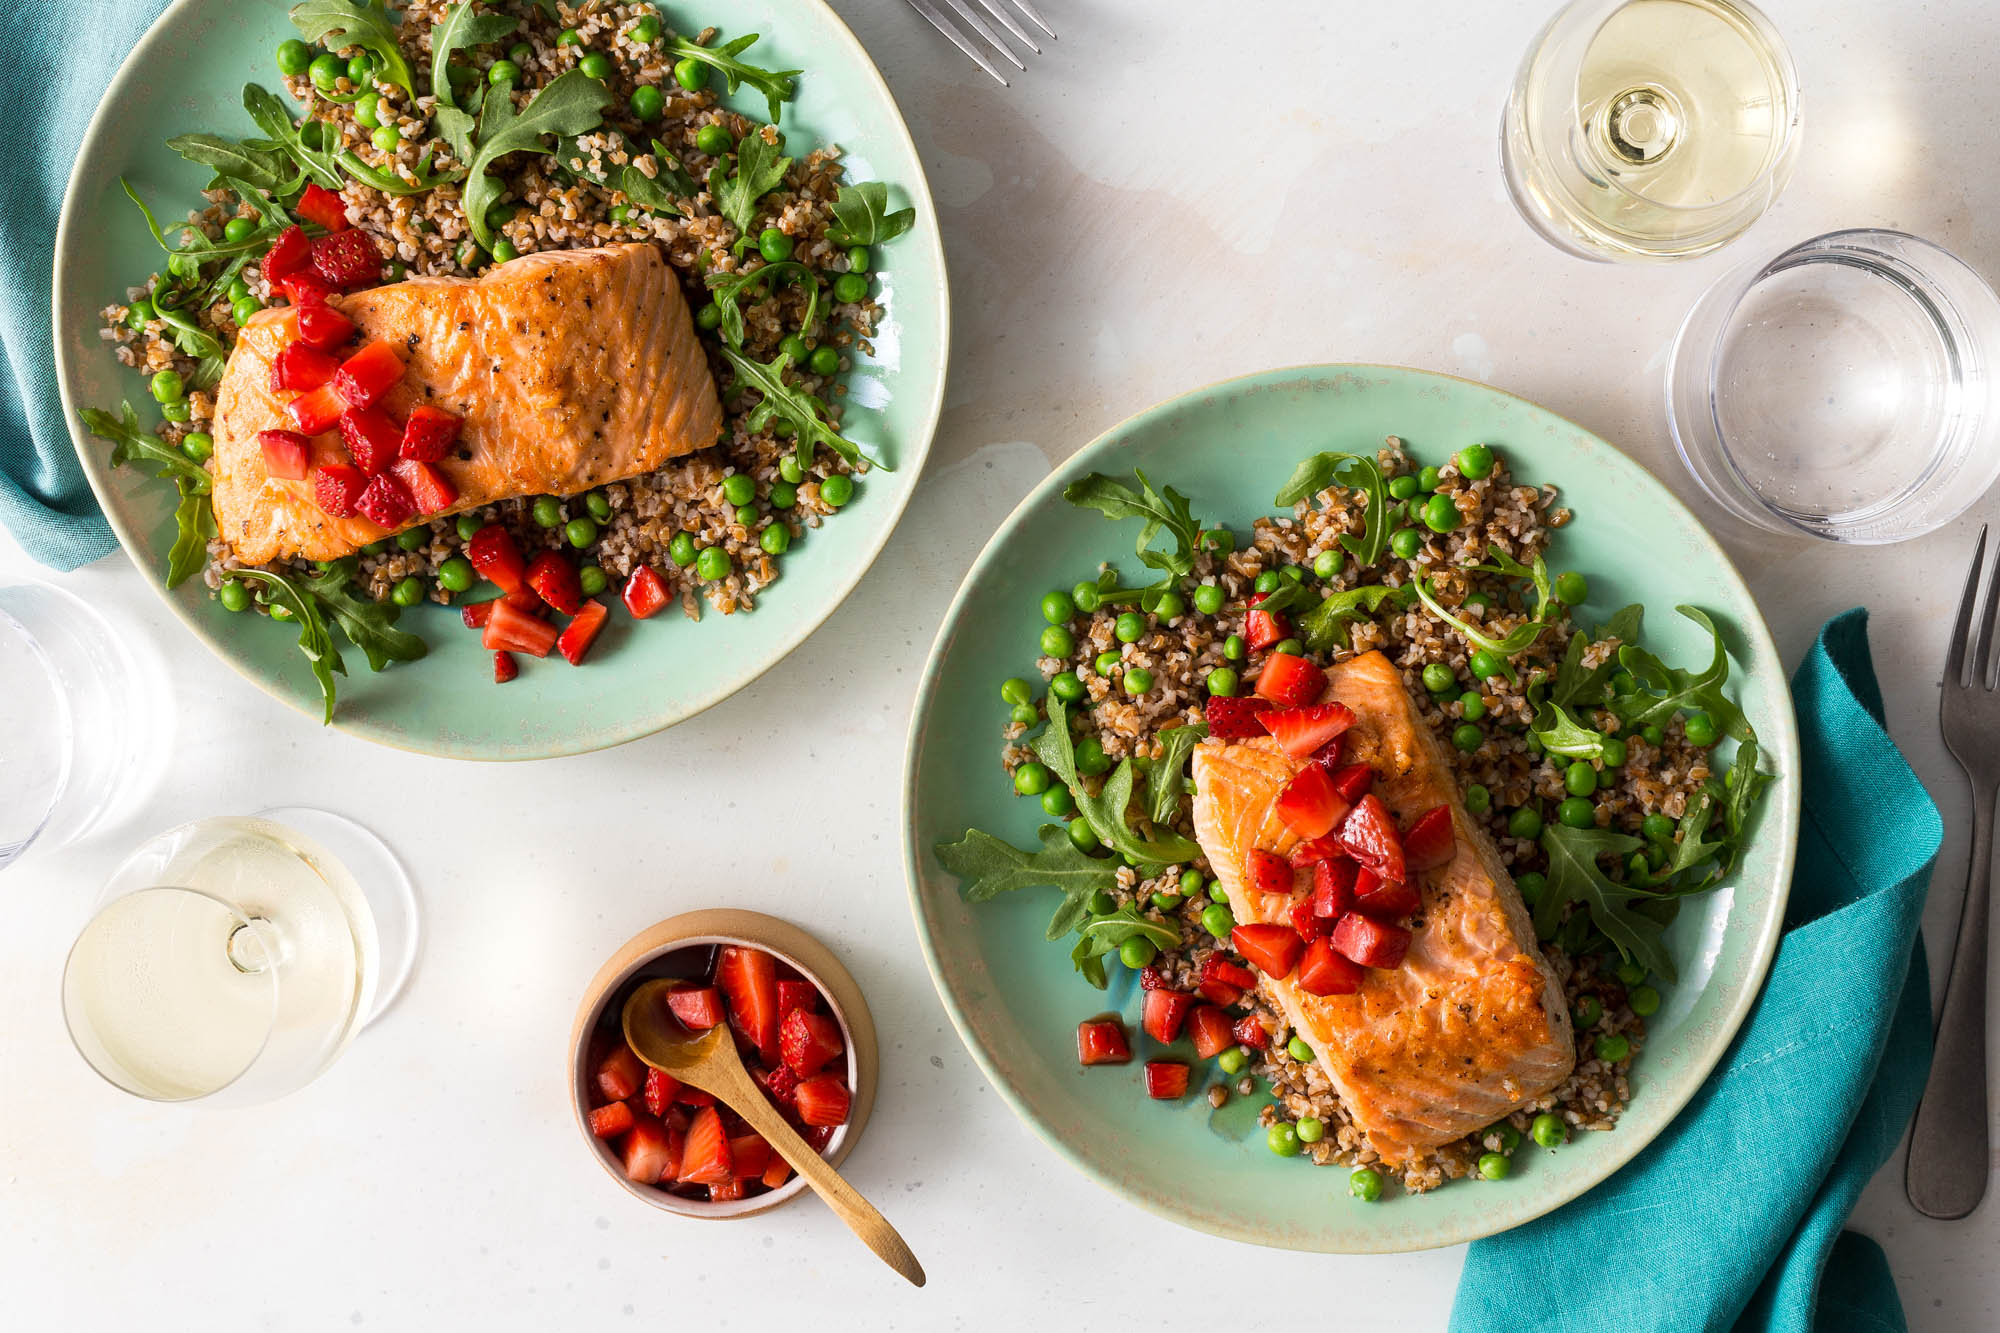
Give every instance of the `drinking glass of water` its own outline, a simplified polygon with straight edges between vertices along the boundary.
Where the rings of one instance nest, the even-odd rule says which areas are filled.
[[[1550,241],[1573,254],[1596,260],[1671,260],[1707,254],[1742,233],[1763,213],[1788,181],[1801,138],[1799,91],[1793,63],[1776,30],[1760,12],[1741,0],[1576,0],[1553,17],[1522,64],[1503,117],[1502,160],[1510,191],[1523,216]]]

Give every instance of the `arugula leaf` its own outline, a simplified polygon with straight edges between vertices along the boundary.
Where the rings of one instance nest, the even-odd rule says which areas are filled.
[[[735,94],[745,82],[764,93],[767,100],[768,119],[774,124],[780,121],[783,103],[792,99],[795,93],[794,79],[804,71],[797,69],[773,71],[748,64],[737,58],[760,38],[758,33],[750,33],[734,39],[718,48],[709,48],[677,35],[670,44],[675,59],[691,59],[718,70],[725,76],[727,93]]]
[[[1412,582],[1417,596],[1432,613],[1460,632],[1470,643],[1495,655],[1503,673],[1511,683],[1519,679],[1509,659],[1530,647],[1547,626],[1541,619],[1529,619],[1502,638],[1494,638],[1444,608],[1431,591],[1426,579],[1419,577]]]
[[[1539,841],[1548,859],[1547,887],[1535,911],[1536,932],[1544,937],[1553,935],[1565,905],[1574,900],[1588,911],[1590,920],[1623,955],[1672,982],[1677,975],[1673,960],[1665,946],[1663,923],[1634,909],[1635,891],[1612,881],[1598,868],[1597,857],[1607,855],[1623,860],[1643,845],[1640,839],[1606,829],[1574,829],[1555,823],[1545,828]]]
[[[934,851],[943,868],[960,879],[962,897],[975,904],[1026,887],[1048,886],[1058,889],[1065,897],[1049,924],[1046,938],[1053,942],[1073,930],[1089,915],[1087,904],[1096,893],[1117,887],[1116,863],[1107,858],[1094,858],[1076,849],[1062,826],[1050,824],[1039,828],[1040,852],[1025,852],[984,831],[969,828],[960,842],[936,844]]]
[[[1491,550],[1488,554],[1489,563],[1473,566],[1473,568],[1506,576],[1528,579],[1533,583],[1537,596],[1536,619],[1550,619],[1549,613],[1554,604],[1553,583],[1543,556],[1536,554],[1532,567],[1524,565],[1503,551]]]
[[[907,232],[914,224],[915,210],[911,206],[894,212],[888,212],[888,187],[884,182],[873,181],[856,184],[842,184],[832,208],[836,226],[829,230],[828,239],[841,246],[878,245]]]
[[[1615,638],[1622,644],[1635,644],[1639,641],[1644,611],[1643,604],[1633,603],[1619,609],[1597,630],[1596,639],[1601,640]]]
[[[280,148],[264,148],[210,134],[183,134],[166,140],[166,145],[188,161],[209,168],[220,177],[232,177],[276,194],[290,194],[289,184],[296,177],[289,155]]]
[[[1757,767],[1759,752],[1757,741],[1752,737],[1741,742],[1724,782],[1726,794],[1723,803],[1724,826],[1732,839],[1740,837],[1744,831],[1750,814],[1763,790],[1773,779],[1772,775],[1760,772]]]
[[[1178,930],[1145,918],[1134,904],[1128,904],[1114,912],[1094,917],[1081,927],[1078,941],[1071,953],[1072,963],[1091,985],[1101,990],[1106,988],[1108,980],[1101,959],[1116,951],[1128,939],[1145,938],[1161,949],[1177,948],[1182,941]]]
[[[739,302],[745,292],[767,279],[775,286],[781,278],[795,275],[809,286],[809,298],[807,312],[800,330],[802,336],[813,337],[818,325],[821,285],[818,276],[811,268],[797,261],[786,260],[763,265],[751,271],[725,274],[708,274],[705,279],[721,316],[719,330],[731,346],[741,348],[745,335],[744,317]]]
[[[319,572],[301,578],[302,590],[314,597],[350,642],[365,653],[371,670],[380,672],[392,661],[416,661],[427,655],[427,645],[422,638],[394,627],[399,611],[393,604],[363,600],[352,593],[351,582],[358,566],[358,557],[351,556],[325,565]]]
[[[379,77],[400,87],[414,99],[417,95],[413,75],[398,46],[395,24],[381,6],[364,0],[305,0],[290,11],[290,19],[308,42],[336,51],[357,46],[372,52],[383,65]]]
[[[756,202],[781,183],[793,160],[782,155],[778,146],[766,142],[760,129],[753,128],[737,144],[737,164],[734,174],[727,173],[720,162],[712,167],[706,182],[719,212],[733,223],[741,234],[748,236],[754,219]]]
[[[334,167],[332,155],[322,150],[307,147],[283,102],[278,97],[259,85],[250,82],[243,89],[243,106],[255,124],[296,163],[302,173],[324,188],[338,192],[342,186],[341,176]]]
[[[1263,599],[1256,603],[1257,608],[1274,614],[1289,611],[1315,600],[1312,593],[1304,586],[1303,582],[1286,579],[1271,593],[1261,595]]]
[[[425,193],[440,186],[463,179],[465,174],[462,170],[432,172],[433,150],[426,149],[413,172],[415,181],[407,181],[397,174],[368,164],[351,150],[341,150],[334,159],[340,169],[357,181],[384,194],[407,197]]]
[[[88,431],[113,445],[109,458],[111,465],[151,467],[154,478],[173,481],[181,497],[175,512],[177,536],[169,555],[165,586],[173,589],[206,566],[206,545],[216,532],[212,509],[207,499],[213,487],[210,473],[160,438],[142,427],[130,401],[122,402],[118,416],[96,408],[84,408],[79,414]]]
[[[1656,656],[1632,643],[1619,648],[1619,662],[1640,684],[1633,692],[1613,698],[1608,705],[1629,730],[1651,725],[1665,726],[1678,712],[1707,712],[1721,730],[1743,741],[1755,735],[1738,705],[1722,691],[1728,676],[1727,654],[1722,635],[1712,619],[1698,608],[1681,604],[1675,610],[1707,631],[1714,645],[1710,665],[1697,672],[1668,666]]]
[[[1538,709],[1529,732],[1539,739],[1548,752],[1574,759],[1597,759],[1602,757],[1604,737],[1599,733],[1576,722],[1561,704],[1545,701]]]
[[[323,725],[331,722],[336,699],[335,672],[345,674],[345,666],[320,613],[316,598],[284,576],[266,569],[245,566],[224,571],[224,578],[241,581],[247,579],[266,585],[260,597],[267,604],[284,608],[299,627],[299,649],[308,661],[322,691],[324,704]]]
[[[1134,788],[1134,766],[1130,756],[1120,762],[1097,794],[1091,794],[1077,771],[1066,702],[1052,695],[1047,699],[1048,725],[1028,746],[1074,793],[1079,811],[1103,844],[1134,863],[1167,864],[1192,860],[1201,853],[1197,844],[1166,829],[1151,839],[1140,837],[1126,819]]]
[[[1201,722],[1176,727],[1162,733],[1163,753],[1148,771],[1146,777],[1146,803],[1149,820],[1163,828],[1170,826],[1186,787],[1186,770],[1193,748],[1208,735],[1208,728]]]
[[[600,165],[575,137],[561,141],[556,154],[558,163],[576,175],[593,181],[606,188],[623,194],[629,202],[643,208],[673,216],[682,216],[680,201],[696,194],[698,187],[682,166],[678,158],[658,139],[651,140],[651,152],[659,163],[656,176],[649,176],[631,161],[621,164]],[[639,151],[624,139],[628,156],[637,156]]]
[[[512,34],[520,25],[517,19],[502,14],[476,12],[471,0],[464,1],[448,10],[431,29],[432,55],[431,82],[438,109],[457,109],[448,70],[450,57],[462,50],[499,41]]]
[[[1143,473],[1134,471],[1139,489],[1097,472],[1070,483],[1064,490],[1064,499],[1080,507],[1094,509],[1111,519],[1140,518],[1144,524],[1136,543],[1136,553],[1143,564],[1163,574],[1156,587],[1163,589],[1192,573],[1200,526],[1192,516],[1188,499],[1170,486],[1157,491]],[[1164,530],[1173,540],[1174,550],[1153,549],[1153,541]]]
[[[1582,662],[1589,646],[1584,634],[1577,630],[1571,637],[1564,660],[1557,670],[1550,697],[1557,706],[1595,706],[1603,701],[1608,690],[1610,680],[1617,670],[1616,654],[1607,654],[1604,660],[1594,668],[1586,668]]]
[[[1345,646],[1347,641],[1341,632],[1349,625],[1364,620],[1385,605],[1405,607],[1416,597],[1414,585],[1407,584],[1397,587],[1382,585],[1366,585],[1334,593],[1299,618],[1296,626],[1306,646],[1314,651],[1329,652]]]
[[[1339,538],[1339,545],[1355,559],[1358,568],[1365,569],[1379,562],[1388,545],[1388,526],[1386,522],[1386,483],[1378,464],[1374,458],[1328,450],[1304,459],[1277,493],[1274,503],[1289,507],[1336,484],[1363,492],[1366,497],[1363,532],[1358,538],[1347,534]]]
[[[792,359],[782,351],[769,363],[760,363],[726,342],[719,348],[735,372],[738,385],[759,392],[762,399],[745,421],[751,431],[762,431],[778,420],[790,426],[797,436],[801,467],[810,466],[816,446],[823,445],[853,465],[865,459],[871,466],[893,472],[891,465],[865,452],[859,445],[839,434],[822,416],[818,400],[784,381],[784,373]]]
[[[1720,810],[1712,790],[1700,791],[1679,822],[1675,847],[1667,863],[1650,879],[1653,884],[1670,882],[1721,857],[1727,849],[1727,839],[1710,840],[1706,836]],[[1690,891],[1708,887],[1719,879],[1719,874],[1685,887]]]
[[[472,234],[482,247],[491,250],[494,237],[487,213],[505,187],[488,172],[503,157],[514,152],[549,153],[541,141],[544,135],[577,136],[598,126],[612,95],[603,83],[573,69],[540,89],[526,107],[517,111],[510,96],[500,90],[485,98],[479,125],[478,142],[467,165],[467,177],[462,194],[463,210]]]
[[[156,288],[153,298],[156,316],[171,329],[177,349],[199,361],[191,386],[198,389],[207,389],[219,382],[225,365],[226,351],[218,339],[202,328],[186,313],[185,306],[195,294],[185,287]]]

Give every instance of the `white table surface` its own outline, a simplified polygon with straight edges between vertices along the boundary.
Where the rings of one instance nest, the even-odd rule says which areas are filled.
[[[1842,225],[1904,227],[2000,276],[2000,143],[1980,95],[2000,55],[1990,0],[1935,0],[1924,6],[1770,0],[1803,74],[1808,132],[1794,182],[1769,216],[1722,255],[1666,269],[1591,266],[1544,246],[1511,211],[1497,166],[1495,131],[1507,81],[1547,2],[1245,5],[1038,0],[1063,35],[1006,91],[979,75],[896,0],[836,0],[895,88],[932,177],[952,266],[957,334],[949,401],[924,486],[872,575],[793,657],[729,702],[668,733],[597,755],[518,767],[456,764],[386,751],[310,725],[239,678],[182,632],[124,556],[59,579],[165,655],[180,698],[171,776],[126,817],[63,852],[34,854],[0,878],[9,913],[0,944],[0,1323],[24,1329],[617,1328],[694,1317],[720,1328],[772,1328],[792,1314],[840,1329],[1001,1328],[1050,1313],[1104,1327],[1136,1326],[1243,1291],[1272,1260],[1294,1289],[1338,1292],[1342,1314],[1441,1327],[1463,1255],[1456,1250],[1387,1258],[1272,1256],[1172,1228],[1095,1187],[1048,1152],[988,1088],[949,1027],[917,950],[903,884],[896,791],[912,693],[947,598],[995,525],[1051,465],[1127,414],[1193,386],[1270,366],[1334,359],[1407,363],[1484,380],[1534,399],[1622,444],[1683,498],[1697,499],[1664,430],[1660,371],[1677,319],[1707,282],[1736,261]],[[291,801],[357,815],[404,854],[426,906],[427,947],[404,1000],[312,1087],[280,1103],[234,1112],[153,1107],[109,1090],[71,1052],[57,1008],[59,965],[103,875],[137,839],[184,819]],[[725,902],[797,918],[842,954],[868,994],[884,1043],[881,1102],[848,1170],[914,1244],[932,1278],[924,1293],[904,1289],[812,1203],[735,1226],[676,1222],[634,1205],[583,1152],[566,1105],[563,1043],[583,981],[630,932],[681,909]],[[1991,496],[1948,530],[1895,549],[1841,550],[1716,522],[1792,663],[1830,613],[1867,603],[1893,731],[1943,809],[1949,830],[1925,927],[1940,990],[1966,859],[1968,797],[1933,722],[1945,634],[1976,524],[2000,513]],[[1914,1329],[1990,1329],[2000,1322],[2000,1190],[1967,1222],[1930,1223],[1902,1199],[1899,1158],[1872,1184],[1853,1223],[1887,1247]],[[35,570],[0,533],[0,577]]]

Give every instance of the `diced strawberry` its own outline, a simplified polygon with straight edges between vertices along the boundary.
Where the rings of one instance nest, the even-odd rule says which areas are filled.
[[[1269,1049],[1270,1035],[1262,1020],[1255,1015],[1245,1015],[1236,1022],[1232,1029],[1232,1035],[1238,1044],[1257,1050]]]
[[[819,995],[816,985],[803,979],[782,977],[777,982],[777,1001],[781,1019],[795,1010],[803,1010],[809,1013],[816,1013],[819,1008]]]
[[[572,666],[581,665],[588,651],[607,619],[608,609],[601,603],[593,599],[584,601],[574,617],[562,631],[557,640],[557,649]],[[417,467],[429,467],[424,464],[410,464]]]
[[[290,400],[286,405],[287,412],[298,432],[307,436],[318,435],[334,427],[341,415],[344,406],[328,385],[303,394]]]
[[[1257,982],[1254,974],[1218,953],[1211,953],[1204,961],[1200,970],[1201,980],[1209,982],[1214,982],[1232,987],[1240,991],[1252,990]]]
[[[602,1062],[597,1073],[597,1085],[607,1100],[622,1101],[633,1096],[641,1086],[646,1068],[629,1046],[620,1043]]]
[[[302,308],[323,305],[329,297],[337,294],[338,289],[315,270],[308,268],[291,274],[280,281],[278,285],[285,293],[293,306]]]
[[[399,456],[404,459],[429,463],[439,461],[450,453],[462,430],[463,422],[457,415],[426,405],[417,405],[410,410],[399,449]]]
[[[1334,949],[1347,958],[1366,967],[1392,969],[1401,965],[1411,939],[1410,930],[1352,912],[1339,919],[1330,938]]]
[[[723,1021],[723,1012],[720,992],[713,986],[684,986],[671,989],[668,993],[669,1008],[679,1022],[688,1029],[697,1031],[708,1030]]]
[[[495,523],[480,528],[465,547],[467,557],[482,578],[498,586],[505,592],[511,592],[523,586],[525,562],[517,545],[504,527]]]
[[[1363,969],[1337,951],[1331,937],[1322,936],[1310,945],[1298,971],[1296,984],[1303,990],[1318,997],[1353,993],[1358,989],[1363,976]]]
[[[1086,1067],[1103,1064],[1124,1064],[1131,1060],[1131,1052],[1122,1023],[1112,1018],[1084,1020],[1078,1025],[1077,1036],[1079,1064]]]
[[[1145,1087],[1149,1097],[1156,1100],[1177,1100],[1186,1094],[1189,1084],[1190,1070],[1185,1062],[1168,1060],[1147,1061],[1144,1069]]]
[[[512,653],[504,650],[495,650],[494,655],[494,677],[495,683],[503,684],[511,681],[519,675],[519,666]]]
[[[1302,840],[1294,847],[1287,857],[1293,867],[1307,867],[1329,859],[1345,857],[1346,853],[1337,840],[1330,836]]]
[[[350,517],[356,512],[355,506],[367,483],[367,478],[357,469],[349,465],[336,463],[323,465],[312,471],[315,504],[330,517]]]
[[[379,283],[382,273],[382,258],[373,241],[364,231],[341,231],[316,239],[312,244],[312,262],[314,271],[328,283],[341,290],[351,290]]]
[[[301,226],[294,224],[283,231],[264,256],[261,265],[264,277],[274,285],[308,267],[311,261],[310,241]]]
[[[525,582],[536,591],[547,604],[562,614],[575,615],[583,601],[580,579],[575,566],[557,550],[540,552],[527,567]]]
[[[394,531],[403,527],[414,513],[414,505],[407,489],[398,479],[387,474],[374,476],[356,502],[357,511],[381,527]]]
[[[308,183],[295,208],[299,215],[331,232],[341,231],[349,226],[343,201],[338,194],[315,183]]]
[[[832,1018],[796,1007],[784,1016],[779,1028],[779,1046],[783,1062],[803,1079],[816,1074],[844,1050],[844,1042],[838,1025]]]
[[[635,1119],[631,1109],[624,1101],[614,1101],[590,1111],[588,1118],[590,1130],[596,1138],[611,1138],[632,1128]]]
[[[718,1101],[713,1094],[684,1083],[676,1094],[676,1102],[679,1106],[698,1108],[716,1106]]]
[[[1248,647],[1253,650],[1262,650],[1290,636],[1290,626],[1281,614],[1255,609],[1247,611],[1245,622],[1245,637]]]
[[[295,316],[297,338],[305,344],[325,352],[332,353],[344,347],[353,335],[355,326],[351,320],[341,312],[326,304],[321,302],[298,305]]]
[[[1315,839],[1330,833],[1347,815],[1351,804],[1341,798],[1325,768],[1316,764],[1307,764],[1280,790],[1275,803],[1276,812],[1286,827],[1302,838]]]
[[[1315,914],[1311,897],[1307,897],[1294,904],[1288,915],[1293,927],[1304,942],[1308,945],[1320,936],[1321,930],[1321,919]]]
[[[338,419],[341,434],[356,465],[371,476],[384,472],[396,460],[403,430],[387,413],[376,407],[354,408],[344,408]]]
[[[1152,1039],[1163,1044],[1170,1043],[1178,1039],[1194,1004],[1194,997],[1182,992],[1162,988],[1145,991],[1142,1007],[1142,1030]]]
[[[733,1179],[733,1161],[731,1146],[717,1109],[711,1106],[700,1109],[692,1119],[683,1148],[681,1166],[676,1178],[682,1184],[717,1184]]]
[[[650,618],[666,605],[668,598],[666,586],[658,573],[649,565],[641,564],[634,570],[623,589],[622,599],[629,612],[637,619]]]
[[[412,498],[417,513],[424,515],[440,513],[457,502],[458,488],[432,464],[405,459],[399,459],[390,465],[389,471],[405,484]]]
[[[1160,968],[1156,966],[1149,966],[1142,969],[1140,973],[1140,984],[1143,990],[1149,990],[1165,988],[1168,984],[1167,974]]]
[[[1352,907],[1359,868],[1351,859],[1342,856],[1317,863],[1314,867],[1314,886],[1311,900],[1315,916],[1324,919],[1338,918]]]
[[[656,1185],[671,1171],[677,1169],[668,1131],[662,1123],[651,1117],[637,1117],[624,1145],[624,1167],[627,1178],[639,1184]]]
[[[483,646],[491,650],[523,653],[544,659],[555,646],[559,633],[556,627],[501,600],[494,603],[482,639]]]
[[[375,342],[366,345],[340,362],[333,378],[335,390],[351,408],[364,408],[375,404],[402,378],[405,364],[389,342]],[[402,443],[399,432],[398,449]]]
[[[1289,926],[1277,923],[1246,923],[1236,925],[1231,931],[1231,943],[1237,952],[1268,976],[1281,980],[1290,975],[1305,947],[1303,938]]]
[[[1229,1016],[1220,1008],[1211,1004],[1196,1005],[1189,1018],[1189,1031],[1198,1055],[1205,1059],[1212,1058],[1234,1044]]]
[[[775,1155],[769,1143],[754,1131],[730,1138],[733,1171],[739,1180],[747,1181],[761,1177]]]
[[[1415,913],[1421,905],[1421,897],[1417,887],[1408,883],[1381,879],[1372,869],[1363,866],[1357,879],[1355,900],[1352,910],[1379,920],[1395,921]]]
[[[771,1101],[788,1112],[796,1109],[796,1090],[801,1080],[786,1065],[780,1064],[770,1069],[760,1068],[753,1070],[752,1077],[760,1084]]]
[[[653,1116],[665,1116],[671,1108],[681,1085],[678,1079],[665,1071],[648,1067],[643,1087],[643,1097],[647,1109]]]
[[[1355,723],[1355,713],[1343,703],[1331,702],[1268,712],[1260,719],[1267,730],[1287,753],[1299,758],[1307,758],[1338,737]]]
[[[1317,701],[1326,688],[1327,679],[1324,671],[1304,658],[1286,653],[1273,653],[1265,662],[1256,682],[1255,693],[1284,707],[1302,708]]]
[[[776,989],[776,960],[763,950],[730,944],[721,949],[715,969],[715,980],[728,1002],[732,1024],[762,1054],[765,1065],[775,1065],[779,1058],[779,1017]]]
[[[282,347],[272,361],[268,377],[270,392],[309,391],[321,387],[332,379],[340,364],[339,360],[329,353],[300,341]]]
[[[1259,715],[1273,707],[1268,701],[1254,697],[1212,696],[1207,699],[1204,708],[1205,718],[1212,737],[1219,739],[1243,739],[1267,734],[1259,720]]]
[[[1253,847],[1245,855],[1245,888],[1253,893],[1268,894],[1289,894],[1294,886],[1293,868],[1285,858],[1267,849]]]
[[[1401,881],[1406,878],[1404,854],[1396,824],[1378,796],[1371,792],[1360,800],[1341,825],[1338,835],[1348,852],[1356,861],[1373,868],[1384,879]]]
[[[1449,806],[1439,805],[1419,816],[1401,837],[1407,870],[1413,873],[1439,868],[1450,863],[1456,852],[1455,834],[1452,813]]]
[[[285,480],[304,480],[308,474],[310,455],[310,442],[304,435],[282,430],[267,430],[259,432],[258,441],[267,473],[270,477]]]
[[[781,1187],[791,1176],[791,1167],[784,1159],[774,1154],[760,1180],[769,1190]]]
[[[708,1200],[713,1203],[736,1201],[746,1197],[747,1185],[745,1181],[734,1179],[728,1181],[708,1185]]]
[[[1347,734],[1335,736],[1312,754],[1311,762],[1333,770],[1342,766]]]
[[[1371,790],[1374,776],[1372,768],[1363,762],[1331,768],[1330,774],[1337,792],[1351,804],[1357,804]]]
[[[830,1074],[824,1074],[801,1082],[795,1093],[799,1118],[807,1125],[831,1128],[846,1123],[851,1105],[851,1093],[840,1077]]]
[[[499,600],[518,610],[539,618],[544,617],[548,608],[539,595],[532,589],[523,584],[512,591],[503,593]]]
[[[494,604],[490,601],[465,604],[461,607],[461,618],[467,628],[477,629],[484,628],[491,615]]]

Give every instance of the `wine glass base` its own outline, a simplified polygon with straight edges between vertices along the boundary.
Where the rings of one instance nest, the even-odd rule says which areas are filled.
[[[347,870],[361,890],[369,908],[377,938],[379,973],[371,1001],[359,1024],[363,1030],[381,1017],[398,998],[414,968],[420,937],[420,917],[413,884],[401,861],[378,835],[345,816],[312,807],[286,806],[258,810],[254,816],[288,826],[323,845]]]

